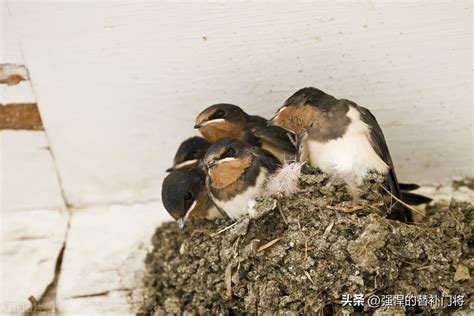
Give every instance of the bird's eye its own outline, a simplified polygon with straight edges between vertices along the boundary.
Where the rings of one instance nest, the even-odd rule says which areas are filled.
[[[225,116],[225,112],[223,110],[220,110],[216,111],[214,116],[217,118],[223,118]]]
[[[185,193],[184,198],[187,202],[188,201],[192,199],[192,193],[188,191],[188,192]]]
[[[228,157],[234,157],[236,154],[235,148],[234,150],[232,147],[230,147],[226,150],[225,155]]]

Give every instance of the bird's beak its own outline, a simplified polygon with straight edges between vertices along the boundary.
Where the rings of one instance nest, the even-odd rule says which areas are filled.
[[[166,170],[168,172],[178,170],[185,167],[191,167],[198,164],[200,160],[196,159],[190,159],[174,165]]]
[[[271,126],[278,126],[278,124],[275,120],[278,116],[286,107],[281,107],[278,111],[272,118],[268,120],[268,125]]]
[[[185,218],[183,217],[181,218],[179,218],[177,222],[178,222],[178,225],[181,230],[185,229],[184,228],[185,222]]]
[[[278,122],[276,120],[281,111],[278,111],[272,118],[267,121],[267,125],[270,126],[279,126]]]
[[[207,119],[195,124],[194,127],[195,128],[200,128],[206,126],[206,125],[225,121],[225,119],[223,118],[218,118],[216,119]]]
[[[210,169],[217,165],[218,163],[219,162],[215,159],[211,160],[207,165],[208,169]]]

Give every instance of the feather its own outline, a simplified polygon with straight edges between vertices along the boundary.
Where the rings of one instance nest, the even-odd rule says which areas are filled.
[[[264,192],[264,196],[266,197],[278,194],[282,194],[284,196],[289,196],[295,193],[299,190],[298,183],[299,177],[301,173],[301,168],[303,163],[294,162],[292,163],[284,165],[268,178]]]

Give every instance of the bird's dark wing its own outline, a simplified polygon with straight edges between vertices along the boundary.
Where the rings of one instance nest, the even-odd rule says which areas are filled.
[[[358,109],[361,115],[361,120],[370,127],[370,142],[374,150],[378,155],[389,167],[389,171],[386,176],[386,180],[389,186],[391,193],[398,198],[401,198],[401,194],[399,185],[394,168],[394,165],[382,131],[376,119],[368,109],[358,106],[353,103],[352,105]],[[400,216],[403,221],[411,221],[411,212],[400,205],[400,206],[392,208],[391,218],[400,219]]]
[[[253,134],[254,133],[247,129],[243,131],[240,136],[239,139],[248,144],[252,146],[259,147],[260,147],[261,143],[260,139]]]
[[[247,128],[251,130],[257,127],[264,126],[268,125],[267,124],[267,119],[264,118],[260,116],[254,115],[249,115],[247,118]]]
[[[255,154],[259,160],[260,164],[265,168],[267,169],[272,173],[278,169],[281,165],[280,161],[272,154],[269,152],[260,148],[253,148]]]
[[[294,133],[278,126],[260,126],[252,129],[252,133],[258,138],[262,141],[268,143],[291,153],[295,153],[296,150],[295,143],[294,144],[296,138]]]
[[[374,150],[377,154],[390,168],[390,172],[389,172],[393,185],[397,189],[396,192],[399,193],[399,185],[395,175],[393,162],[390,155],[389,150],[387,145],[382,131],[376,119],[373,115],[368,109],[358,106],[357,107],[361,115],[361,120],[369,126],[370,130],[370,142]],[[399,197],[399,195],[396,196]]]
[[[410,205],[417,205],[430,203],[433,200],[430,198],[419,194],[403,191],[401,191],[401,200]]]

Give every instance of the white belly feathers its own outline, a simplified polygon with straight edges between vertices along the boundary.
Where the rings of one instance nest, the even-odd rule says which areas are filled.
[[[208,215],[205,217],[209,220],[213,220],[222,217],[222,216],[221,212],[216,208],[218,207],[213,206],[211,207],[210,207],[208,211]]]
[[[369,139],[370,135],[370,127],[361,120],[359,112],[351,106],[347,114],[351,121],[344,136],[324,143],[308,140],[310,165],[320,168],[324,172],[341,176],[357,185],[361,185],[368,172],[373,171],[383,174],[387,173],[389,167],[377,154],[372,147]]]
[[[224,211],[230,218],[235,219],[247,214],[251,216],[255,215],[255,211],[254,207],[256,198],[262,195],[263,190],[268,171],[262,168],[262,169],[258,177],[257,177],[255,185],[247,188],[247,190],[237,195],[230,200],[226,201],[220,201],[213,198],[213,200],[218,207]]]

